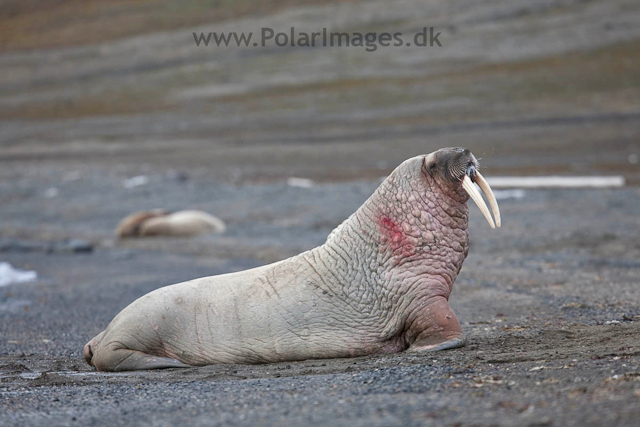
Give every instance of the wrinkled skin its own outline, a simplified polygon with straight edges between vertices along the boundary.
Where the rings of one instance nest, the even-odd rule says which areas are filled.
[[[85,360],[99,370],[113,371],[206,365],[220,363],[262,363],[321,358],[351,357],[371,354],[448,349],[464,345],[464,337],[459,323],[448,302],[454,281],[468,252],[468,196],[459,183],[468,167],[477,167],[477,161],[467,149],[442,149],[429,155],[412,158],[401,164],[360,208],[330,234],[325,244],[286,260],[246,271],[198,279],[158,289],[138,299],[117,315],[104,331],[89,342],[84,349]]]

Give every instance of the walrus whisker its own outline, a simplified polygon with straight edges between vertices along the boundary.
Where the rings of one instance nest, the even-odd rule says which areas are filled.
[[[476,182],[484,194],[488,201],[494,216],[496,225],[497,227],[501,227],[501,217],[499,207],[495,196],[491,188],[485,178],[481,175],[479,171],[476,171]]]
[[[463,187],[479,208],[491,227],[491,228],[495,228],[495,225],[488,208],[485,202],[480,193],[471,180],[468,175],[465,175],[462,182]]]

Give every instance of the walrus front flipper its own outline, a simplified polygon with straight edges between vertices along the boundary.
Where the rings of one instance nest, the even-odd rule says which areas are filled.
[[[415,342],[411,345],[407,351],[413,352],[418,351],[436,351],[463,347],[466,343],[460,324],[457,318],[445,298],[437,298],[425,307],[420,318],[414,325],[420,332]]]
[[[413,345],[406,351],[411,352],[424,352],[446,350],[453,349],[463,347],[466,345],[466,340],[463,336],[463,338],[454,338],[444,342],[434,344],[418,345]]]

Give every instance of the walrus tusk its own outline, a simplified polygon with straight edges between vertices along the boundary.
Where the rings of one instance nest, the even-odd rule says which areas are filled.
[[[462,184],[465,190],[474,201],[481,211],[491,227],[491,228],[495,228],[495,225],[488,208],[484,200],[475,186],[467,174],[466,176],[465,174]]]
[[[499,207],[497,201],[493,192],[491,188],[488,183],[480,173],[481,172],[476,171],[475,176],[476,182],[484,194],[488,201],[494,216],[496,225],[497,227],[501,227],[501,217]]]

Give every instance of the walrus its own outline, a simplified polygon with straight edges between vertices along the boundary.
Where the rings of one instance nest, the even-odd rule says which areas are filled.
[[[193,236],[208,233],[223,233],[226,228],[224,222],[220,219],[202,211],[196,210],[184,210],[171,213],[162,209],[155,209],[153,210],[136,212],[124,218],[116,227],[116,235],[120,238],[156,236]]]
[[[330,234],[324,244],[283,261],[244,271],[202,278],[157,289],[138,299],[120,312],[105,329],[84,347],[85,360],[99,371],[116,371],[199,366],[213,364],[251,364],[325,358],[340,358],[382,353],[433,351],[461,347],[466,342],[459,322],[448,302],[453,284],[468,253],[468,198],[475,200],[492,228],[501,223],[498,205],[491,189],[479,171],[478,160],[465,148],[444,148],[430,154],[411,158],[397,167],[361,207]],[[482,189],[493,211],[495,222],[474,182]]]

